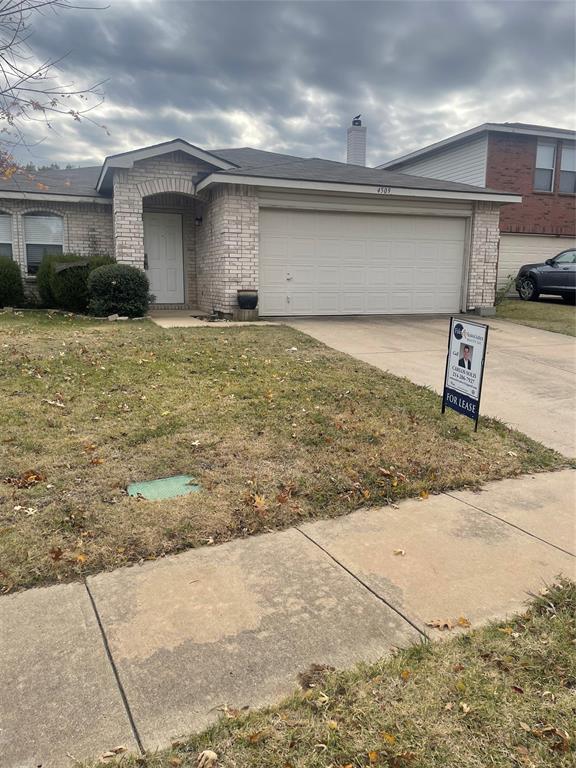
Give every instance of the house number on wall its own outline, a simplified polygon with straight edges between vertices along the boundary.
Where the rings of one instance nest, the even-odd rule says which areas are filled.
[[[377,189],[377,193],[380,194],[391,194],[391,187],[389,186],[378,186]]]

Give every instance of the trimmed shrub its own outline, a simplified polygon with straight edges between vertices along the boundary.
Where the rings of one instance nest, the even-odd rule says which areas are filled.
[[[76,254],[68,254],[48,255],[42,261],[37,276],[37,284],[43,304],[49,306],[75,312],[85,312],[88,304],[88,295],[87,280],[91,271],[105,264],[114,264],[114,259],[107,255],[98,255],[87,257]]]
[[[56,301],[51,286],[51,280],[53,272],[53,268],[56,262],[63,263],[68,263],[77,261],[79,257],[74,254],[53,254],[44,256],[40,264],[36,277],[36,283],[42,304],[47,307],[56,308]]]
[[[103,265],[115,263],[113,258],[106,255],[93,256],[88,259],[77,257],[78,265],[70,265],[63,269],[59,269],[62,263],[57,260],[54,261],[50,278],[50,286],[57,307],[75,312],[86,312],[88,304],[88,290],[87,283],[89,275],[93,270]]]
[[[90,314],[101,317],[113,314],[131,317],[141,317],[147,314],[149,305],[152,298],[149,293],[149,280],[143,271],[135,267],[125,264],[114,264],[100,267],[90,273],[88,280],[89,303],[88,308]]]
[[[11,306],[22,306],[25,302],[21,272],[18,264],[8,257],[0,257],[0,307]]]

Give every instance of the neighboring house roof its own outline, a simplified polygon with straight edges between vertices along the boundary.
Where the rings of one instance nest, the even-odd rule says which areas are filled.
[[[482,134],[490,132],[509,133],[541,136],[547,138],[555,138],[576,140],[576,130],[520,123],[485,123],[468,130],[429,145],[417,150],[377,166],[378,169],[391,169],[398,168],[407,163],[451,146],[477,137]]]
[[[131,168],[136,161],[176,151],[181,151],[204,161],[212,168],[195,179],[198,190],[215,183],[234,183],[367,193],[374,193],[377,189],[386,195],[394,187],[394,194],[414,194],[427,192],[436,197],[462,197],[466,199],[493,199],[503,202],[518,202],[519,196],[457,182],[432,179],[316,158],[304,158],[245,147],[228,149],[204,150],[180,139],[108,157],[102,166],[67,170],[53,170],[34,173],[17,173],[10,179],[0,179],[0,198],[17,197],[31,199],[59,199],[92,200],[110,203],[111,175],[114,168]]]

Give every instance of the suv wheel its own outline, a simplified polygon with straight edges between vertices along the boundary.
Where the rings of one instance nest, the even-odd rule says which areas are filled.
[[[572,293],[568,294],[569,293],[564,293],[563,295],[562,293],[562,298],[566,303],[574,305],[576,302],[576,294]]]
[[[526,277],[521,280],[518,292],[521,299],[525,301],[534,301],[538,300],[539,296],[539,292],[535,280],[531,277]]]

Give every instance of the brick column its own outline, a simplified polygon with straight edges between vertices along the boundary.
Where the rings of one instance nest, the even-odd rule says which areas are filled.
[[[204,201],[203,222],[197,234],[198,296],[199,307],[207,311],[213,310],[229,314],[237,307],[237,290],[241,288],[258,289],[258,237],[259,233],[258,202],[254,189],[244,185],[222,185],[209,193]]]
[[[142,212],[142,197],[135,183],[131,183],[129,175],[125,170],[119,170],[114,173],[113,208],[113,221],[115,256],[118,262],[127,263],[139,268],[144,269],[144,238]]]
[[[495,298],[498,257],[500,205],[496,203],[490,202],[475,202],[471,225],[471,236],[468,283],[466,307],[470,310],[490,307],[494,306]]]

